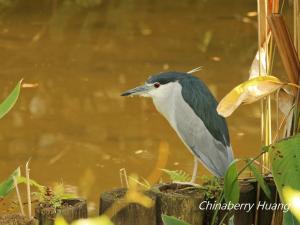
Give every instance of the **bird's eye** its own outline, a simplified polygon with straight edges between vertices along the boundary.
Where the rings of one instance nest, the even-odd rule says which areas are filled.
[[[161,87],[160,86],[160,83],[156,82],[155,84],[154,82],[154,87],[157,88]]]

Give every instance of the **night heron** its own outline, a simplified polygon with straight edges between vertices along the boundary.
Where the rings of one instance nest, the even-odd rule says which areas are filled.
[[[194,183],[197,175],[198,161],[202,162],[204,166],[216,176],[220,178],[224,176],[227,168],[233,159],[233,155],[229,137],[228,129],[224,118],[218,115],[216,109],[218,103],[206,85],[199,78],[192,76],[190,72],[186,73],[178,72],[165,72],[150,77],[145,84],[122,93],[122,96],[130,96],[137,95],[145,97],[151,97],[156,108],[168,121],[185,145],[191,152],[194,156],[194,165],[192,178],[191,182]]]

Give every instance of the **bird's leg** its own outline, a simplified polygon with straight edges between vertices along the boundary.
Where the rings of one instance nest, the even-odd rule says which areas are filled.
[[[197,175],[198,165],[198,161],[197,157],[194,157],[194,164],[192,177],[190,182],[179,182],[177,181],[173,183],[175,183],[183,185],[189,185],[193,186],[197,187],[195,186],[200,186],[200,185],[195,183]]]
[[[192,177],[190,182],[193,183],[195,183],[197,175],[198,167],[198,158],[196,157],[194,157],[194,165],[193,170]]]

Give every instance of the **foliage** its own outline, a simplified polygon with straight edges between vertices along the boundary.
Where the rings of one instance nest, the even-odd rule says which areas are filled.
[[[281,141],[269,147],[272,174],[273,174],[277,189],[279,193],[281,200],[285,203],[293,199],[293,195],[286,198],[283,193],[283,188],[288,187],[296,191],[300,192],[300,167],[299,169],[300,161],[300,153],[299,149],[300,143],[300,134],[299,134],[289,138]],[[293,210],[291,212],[297,217],[297,216]],[[294,197],[298,196],[294,194]]]
[[[16,102],[19,96],[21,87],[22,80],[18,82],[18,83],[12,91],[0,105],[0,119],[6,115],[9,112]]]
[[[0,197],[4,197],[9,194],[12,189],[13,189],[15,185],[14,184],[14,178],[13,180],[14,176],[16,179],[21,175],[20,168],[19,166],[7,179],[0,184]]]
[[[43,192],[45,188],[45,187],[39,184],[35,181],[31,179],[29,179],[29,181],[30,185],[38,189],[40,191],[38,192]],[[26,177],[21,176],[20,175],[17,179],[18,184],[24,184],[22,183],[26,184],[27,182]]]
[[[233,203],[237,203],[239,201],[240,191],[238,180],[238,176],[236,164],[239,160],[240,159],[236,159],[228,166],[224,179],[224,196],[225,200],[228,204],[229,202]]]
[[[38,192],[34,192],[35,195],[40,203],[44,205],[50,206],[54,208],[58,208],[61,206],[62,202],[63,199],[67,199],[76,198],[77,196],[73,194],[67,193],[66,192],[63,184],[62,183],[58,183],[56,184],[52,187],[48,187],[41,185],[37,182],[35,180],[29,179],[29,181],[30,185],[36,188]],[[18,183],[27,183],[27,181],[25,177],[20,176],[19,178],[18,176]]]
[[[190,175],[185,172],[186,171],[180,170],[173,170],[175,171],[164,169],[160,169],[164,172],[168,175],[169,175],[170,179],[174,182],[187,182],[191,180],[191,179]]]
[[[300,202],[300,192],[299,190],[295,190],[288,186],[284,187],[283,188],[283,193],[282,193],[286,203],[289,205],[289,209],[290,211],[284,214],[284,224],[288,225],[289,224],[300,224]],[[296,216],[297,220],[295,218]],[[298,223],[297,221],[298,219]]]
[[[64,188],[63,184],[58,184],[53,187],[54,188],[46,187],[45,188],[44,192],[38,192],[37,195],[38,195],[40,204],[52,207],[56,209],[56,208],[60,208],[62,204],[62,200],[67,199],[76,198],[77,196],[73,194],[69,194],[65,192],[65,188]]]
[[[285,213],[284,212],[283,219],[283,223],[281,224],[286,225],[300,225],[300,224],[290,211],[289,211]]]
[[[213,199],[221,193],[223,189],[223,185],[220,183],[220,179],[217,177],[211,177],[203,176],[201,177],[203,181],[203,186],[205,189],[204,196],[205,194],[205,199]]]
[[[172,216],[162,215],[162,218],[164,225],[191,225],[187,223]]]
[[[128,176],[129,180],[131,180],[142,187],[143,188],[147,190],[151,188],[151,185],[148,180],[142,177],[140,179],[142,180],[140,181],[137,177],[133,176]]]
[[[262,175],[256,167],[257,166],[253,165],[253,161],[251,164],[251,159],[247,159],[246,161],[249,169],[251,170],[257,181],[259,185],[262,189],[268,198],[271,199],[271,192],[264,179]]]
[[[83,219],[77,220],[71,223],[70,225],[114,225],[108,217],[104,216],[100,216],[100,217],[85,219]],[[57,217],[55,221],[55,225],[69,225],[62,217]]]
[[[65,189],[63,184],[61,184],[63,183],[57,184],[51,188],[46,186],[43,192],[38,192],[36,193],[38,196],[40,204],[52,207],[56,209],[56,208],[60,208],[62,204],[62,200],[67,199],[76,198],[77,196],[73,194],[69,194],[65,192]]]

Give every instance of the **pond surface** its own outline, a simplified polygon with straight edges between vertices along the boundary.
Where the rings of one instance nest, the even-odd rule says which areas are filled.
[[[159,144],[163,140],[169,143],[171,153],[166,166],[169,169],[181,169],[191,172],[194,159],[162,116],[158,114],[150,99],[120,97],[121,92],[144,82],[148,76],[165,70],[188,71],[199,66],[203,66],[203,70],[194,74],[204,80],[219,100],[230,90],[248,77],[248,71],[257,48],[256,17],[250,17],[246,14],[256,10],[256,2],[251,0],[207,0],[157,1],[153,0],[107,1],[64,1],[32,1],[28,4],[6,5],[1,0],[0,17],[0,50],[1,68],[0,72],[1,98],[2,100],[22,77],[26,83],[39,83],[39,88],[23,89],[19,101],[11,112],[0,121],[0,178],[3,179],[20,164],[23,170],[26,161],[31,158],[31,177],[42,184],[51,185],[56,182],[62,182],[78,190],[79,194],[89,198],[91,212],[96,213],[100,192],[120,186],[119,169],[126,168],[128,174],[136,173],[142,177],[147,177],[154,167],[158,156]],[[228,119],[231,141],[236,157],[253,156],[259,152],[260,140],[260,120],[259,103],[248,106],[243,106]],[[201,166],[199,173],[208,175],[207,171]]]

